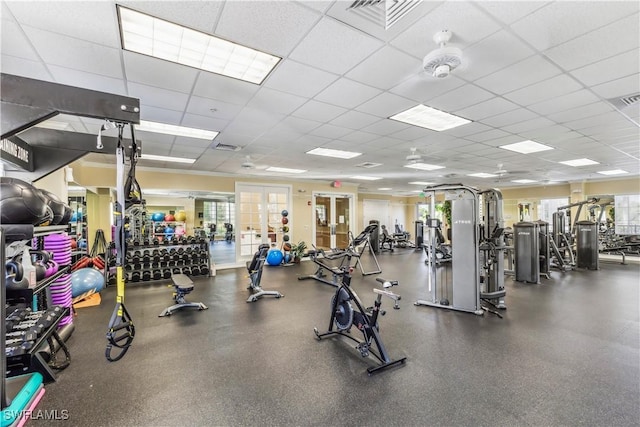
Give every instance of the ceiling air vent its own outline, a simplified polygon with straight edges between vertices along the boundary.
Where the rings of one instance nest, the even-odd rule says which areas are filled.
[[[377,167],[383,165],[379,163],[368,162],[364,162],[356,165],[354,166],[358,167],[367,168],[372,168]]]
[[[623,109],[640,103],[640,93],[635,93],[637,94],[632,94],[617,98],[608,99],[609,103],[610,103],[617,109]]]
[[[241,147],[239,146],[227,144],[223,144],[221,143],[214,147],[215,150],[226,151],[233,151],[233,152],[242,150],[241,149]]]
[[[348,8],[348,9],[366,19],[376,24],[381,25],[387,30],[422,2],[422,0],[354,0]]]

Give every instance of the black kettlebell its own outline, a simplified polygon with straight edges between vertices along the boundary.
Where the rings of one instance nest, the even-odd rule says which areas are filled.
[[[29,285],[28,280],[23,274],[23,270],[21,264],[13,260],[8,260],[5,265],[5,278],[6,288],[10,290],[22,289],[26,289]]]

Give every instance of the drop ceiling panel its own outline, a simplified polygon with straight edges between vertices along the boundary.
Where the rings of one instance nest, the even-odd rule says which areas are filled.
[[[588,90],[582,89],[568,94],[545,100],[541,102],[528,106],[529,109],[539,114],[544,115],[552,114],[575,108],[599,101],[598,97]]]
[[[563,43],[634,13],[638,12],[637,2],[627,2],[619,7],[611,7],[609,2],[571,1],[569,2],[551,2],[512,25],[513,30],[522,37],[530,41],[533,46],[539,50],[544,50]]]
[[[291,2],[267,1],[233,1],[226,2],[216,29],[216,34],[249,47],[273,54],[282,57],[288,55],[310,30],[319,19],[321,15],[301,5]]]
[[[183,111],[186,107],[188,99],[188,95],[178,92],[158,88],[131,82],[128,84],[129,96],[135,97],[140,99],[141,104],[178,111]]]
[[[249,107],[277,113],[287,115],[291,113],[307,102],[306,98],[275,90],[269,88],[263,87],[258,92],[247,105]]]
[[[181,121],[183,114],[182,112],[149,106],[145,105],[141,105],[140,116],[142,120],[154,121],[162,123],[178,124]]]
[[[185,114],[180,124],[184,126],[207,130],[222,132],[228,125],[232,121],[213,118],[209,116],[204,116],[192,114]]]
[[[289,116],[281,121],[275,128],[276,129],[282,126],[284,130],[289,130],[295,132],[299,132],[305,134],[323,124],[315,120],[311,120],[295,117]]]
[[[191,96],[185,111],[187,113],[194,114],[220,120],[231,120],[235,118],[242,109],[242,106],[208,98],[206,98],[195,96]]]
[[[380,118],[369,114],[363,113],[353,110],[344,113],[333,119],[330,123],[337,126],[341,126],[347,128],[355,130],[361,129],[367,126],[380,120]]]
[[[640,55],[637,48],[632,50],[575,70],[570,73],[587,86],[592,86],[600,84],[620,78],[635,74],[640,68]]]
[[[427,104],[429,100],[459,87],[466,83],[454,75],[451,75],[445,79],[437,79],[430,76],[424,72],[420,72],[397,86],[391,89],[390,92],[421,103]]]
[[[418,140],[422,138],[427,138],[431,137],[433,138],[438,136],[438,132],[423,128],[415,126],[409,126],[407,128],[394,133],[390,136],[406,141],[411,141],[415,145],[414,141]]]
[[[638,25],[640,15],[636,13],[625,18],[551,49],[544,53],[566,70],[572,70],[633,49],[637,49],[640,45],[640,37]]]
[[[560,75],[546,80],[521,89],[505,94],[504,97],[518,104],[525,106],[548,100],[582,89],[581,85],[567,75]]]
[[[484,13],[469,2],[457,1],[455,2],[444,2],[437,7],[397,37],[391,41],[392,45],[420,59],[430,52],[438,47],[433,40],[434,34],[446,28],[454,34],[449,44],[460,47],[469,45],[499,30],[499,24],[490,19],[486,19]]]
[[[473,122],[445,131],[447,135],[450,135],[458,137],[463,137],[491,129],[491,127],[479,122]]]
[[[531,48],[507,31],[503,30],[495,33],[467,48],[463,52],[463,68],[459,74],[463,78],[472,80],[489,75],[497,71],[531,56],[534,52]]]
[[[355,131],[340,138],[341,141],[348,143],[361,144],[369,142],[377,139],[380,137],[377,135],[372,133],[360,131]]]
[[[636,73],[633,75],[629,76],[596,86],[592,88],[593,92],[606,99],[624,96],[640,92],[640,73]]]
[[[393,87],[422,70],[422,61],[417,59],[390,46],[385,46],[363,61],[345,75],[347,77],[377,88],[383,90],[387,90]]]
[[[321,101],[347,108],[354,108],[382,92],[378,89],[372,87],[346,78],[340,78],[333,83],[316,96],[315,99]]]
[[[310,134],[323,137],[332,139],[336,139],[341,137],[352,132],[352,130],[347,128],[333,125],[329,124],[325,124],[311,131]]]
[[[62,84],[116,94],[122,95],[126,95],[127,93],[123,80],[96,74],[84,72],[66,68],[50,65],[49,70],[54,77],[55,81]]]
[[[481,1],[483,2],[474,3],[474,6],[481,8],[505,24],[511,24],[530,14],[536,10],[544,6],[546,2],[534,1],[519,1],[515,2],[499,1]]]
[[[222,101],[233,104],[245,105],[255,94],[260,87],[254,84],[215,74],[206,72],[200,72],[197,78],[196,84],[192,92],[199,96]]]
[[[562,73],[560,69],[545,58],[538,55],[534,55],[521,61],[476,80],[475,84],[485,89],[498,94],[502,94],[516,90],[547,79]]]
[[[245,122],[248,126],[252,126],[255,124],[270,128],[274,126],[284,118],[284,115],[275,112],[268,109],[264,109],[249,107],[244,107],[234,120],[236,122]]]
[[[357,31],[346,25],[325,17],[319,22],[289,56],[290,58],[305,64],[327,71],[339,74],[344,74],[382,46],[382,42]]]
[[[414,101],[386,92],[385,92],[364,103],[355,109],[356,110],[383,118],[389,117],[416,105]]]
[[[463,109],[454,111],[453,113],[461,117],[474,121],[481,120],[488,117],[495,116],[499,114],[517,109],[519,106],[501,97],[495,97]]]
[[[12,1],[7,3],[17,21],[35,28],[45,29],[51,32],[119,49],[120,44],[115,7],[112,2],[80,2],[58,1],[31,2],[26,1]]]
[[[330,121],[347,111],[346,109],[328,104],[312,100],[311,100],[294,112],[292,115],[300,118],[319,121],[325,123]]]
[[[39,61],[40,59],[33,48],[30,41],[26,38],[18,24],[4,19],[0,28],[1,34],[1,51],[3,55],[8,55],[25,59],[32,61]]]
[[[544,117],[538,117],[533,119],[525,121],[511,125],[501,127],[501,129],[507,132],[518,134],[529,131],[546,127],[555,125],[555,122]]]
[[[394,120],[384,119],[361,129],[365,132],[367,132],[382,136],[390,135],[397,132],[404,130],[410,127],[410,126]]]
[[[448,112],[460,110],[479,103],[493,97],[491,93],[479,87],[472,84],[468,84],[455,89],[429,101],[429,106]]]
[[[328,86],[338,78],[337,76],[294,61],[284,60],[276,68],[264,83],[263,86],[304,97],[313,97]]]
[[[135,82],[188,94],[190,94],[199,71],[193,68],[170,62],[144,55],[127,51],[123,51],[123,56],[127,79],[129,81]],[[180,75],[180,80],[174,77]]]
[[[563,123],[606,113],[613,111],[613,107],[607,102],[601,101],[561,112],[547,115],[548,118],[558,123]]]
[[[207,33],[212,34],[214,25],[218,20],[219,13],[225,3],[216,1],[211,2],[187,1],[143,1],[135,0],[133,1],[119,1],[118,3],[138,11],[147,13],[151,15]]]
[[[509,133],[499,129],[494,129],[482,132],[471,135],[466,136],[466,139],[476,142],[483,142],[493,140],[497,138],[501,138],[506,137],[510,135]]]
[[[116,78],[123,78],[119,49],[100,45],[83,40],[69,37],[31,27],[24,25],[23,29],[39,55],[46,63]]]
[[[11,74],[47,81],[52,81],[53,79],[43,63],[2,54],[1,56],[0,67],[1,73]]]

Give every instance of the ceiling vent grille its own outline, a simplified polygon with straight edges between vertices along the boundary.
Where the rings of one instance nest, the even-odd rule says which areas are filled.
[[[382,165],[381,163],[365,162],[355,165],[357,167],[368,168],[372,168],[377,167]]]
[[[640,102],[640,93],[632,94],[616,98],[608,99],[609,103],[610,103],[617,109],[622,109],[636,105]]]
[[[240,151],[241,149],[241,147],[239,146],[227,144],[223,144],[221,143],[214,147],[215,150],[224,151],[233,151],[231,152]]]
[[[640,94],[635,94],[629,96],[620,98],[621,102],[623,102],[625,105],[630,106],[636,103],[640,102]]]
[[[366,19],[378,25],[382,25],[386,30],[396,23],[422,2],[422,0],[354,0],[348,9]]]

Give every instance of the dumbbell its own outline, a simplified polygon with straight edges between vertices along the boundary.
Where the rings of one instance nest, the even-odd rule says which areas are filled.
[[[182,274],[189,275],[191,275],[191,268],[189,267],[183,267],[182,270]]]
[[[183,247],[179,247],[177,250],[177,253],[181,255],[181,253],[182,255],[185,251]]]
[[[191,274],[194,276],[200,275],[200,268],[196,265],[191,267]]]
[[[131,259],[131,263],[134,264],[140,264],[142,261],[141,257],[136,255],[134,255]]]
[[[131,278],[132,282],[139,282],[141,278],[141,275],[139,271],[135,271],[131,273]]]
[[[153,269],[152,276],[153,280],[161,280],[163,275],[161,270],[157,269],[155,269],[154,271]]]
[[[155,262],[160,262],[162,258],[161,257],[159,251],[156,250],[152,255],[152,260]]]
[[[209,269],[207,265],[205,264],[200,266],[200,274],[203,275],[208,275],[209,273]]]
[[[151,260],[151,255],[149,253],[145,253],[142,257],[143,264],[144,263],[149,263]]]
[[[187,247],[184,251],[185,254],[191,254],[193,252],[194,248],[192,247]]]
[[[171,277],[172,273],[173,272],[169,269],[165,269],[162,271],[163,279],[169,279]]]
[[[150,244],[150,240],[147,238],[146,237],[143,241],[143,245],[146,246],[148,246]]]
[[[172,269],[172,273],[175,274],[181,274],[181,269],[177,267],[175,267]]]
[[[142,269],[142,265],[141,263],[137,263],[132,265],[133,266],[132,270],[137,271]]]
[[[152,244],[155,246],[159,246],[160,242],[159,243],[159,239],[155,238],[152,240]]]
[[[142,281],[147,281],[151,280],[152,275],[150,270],[144,270],[142,273]]]
[[[30,330],[22,331],[10,332],[6,334],[6,345],[10,347],[10,340],[33,341],[37,339],[38,335],[36,332]]]

